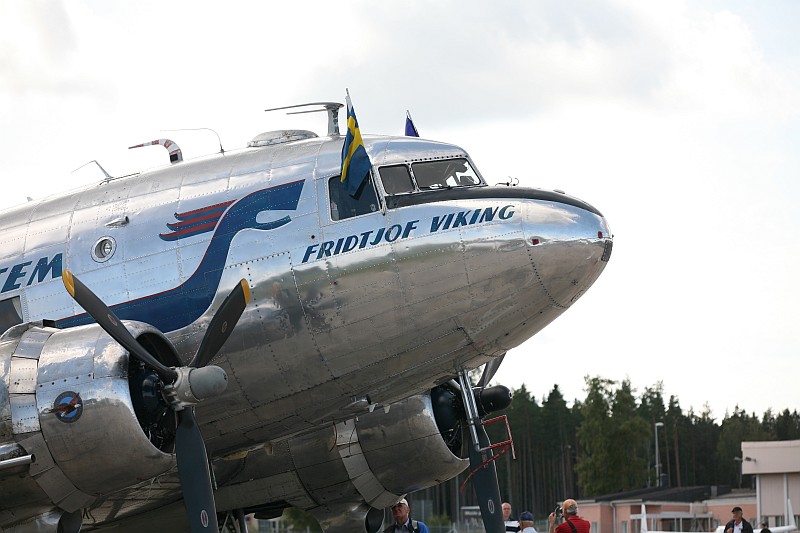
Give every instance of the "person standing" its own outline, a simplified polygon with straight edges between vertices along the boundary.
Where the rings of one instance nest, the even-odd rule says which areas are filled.
[[[503,518],[505,525],[505,531],[508,532],[515,532],[515,533],[520,531],[520,525],[517,521],[512,519],[512,509],[511,505],[507,502],[503,502],[502,505]]]
[[[752,525],[746,520],[742,518],[743,512],[741,507],[735,506],[732,510],[732,519],[725,525],[725,533],[753,533]]]
[[[521,529],[521,533],[538,533],[534,526],[534,514],[528,511],[525,511],[520,514],[519,519],[519,524]]]
[[[549,533],[590,533],[591,529],[591,524],[579,516],[577,502],[572,499],[567,499],[561,505],[565,521],[556,527],[556,514],[554,512],[549,515],[550,526],[549,527]]]
[[[406,499],[404,498],[391,507],[392,513],[395,523],[384,529],[384,533],[398,533],[402,532],[415,533],[430,533],[427,525],[420,521],[414,520],[410,517],[410,507]]]
[[[760,532],[761,533],[771,533],[771,531],[769,528],[768,521],[765,519],[761,524],[762,528]]]

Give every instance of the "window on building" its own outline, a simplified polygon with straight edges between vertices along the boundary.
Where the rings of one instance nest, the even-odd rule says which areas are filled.
[[[0,334],[6,331],[13,326],[22,323],[22,314],[20,298],[18,296],[0,301]]]
[[[347,191],[339,175],[332,178],[328,181],[331,215],[332,220],[336,221],[374,212],[379,210],[379,205],[371,179],[371,175],[368,175],[359,188],[355,196],[351,196]]]

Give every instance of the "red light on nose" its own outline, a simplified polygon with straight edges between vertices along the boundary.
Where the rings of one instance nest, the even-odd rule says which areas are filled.
[[[598,235],[597,233],[599,239],[602,239],[603,237],[603,233],[600,231],[598,231]]]
[[[536,238],[533,238],[531,241],[532,245],[538,245],[540,241]]]

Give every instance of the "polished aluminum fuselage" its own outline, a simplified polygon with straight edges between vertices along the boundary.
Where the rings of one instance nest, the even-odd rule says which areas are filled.
[[[191,358],[216,307],[241,278],[248,280],[253,298],[216,361],[230,376],[226,394],[198,406],[197,414],[210,454],[218,457],[363,414],[370,404],[389,405],[448,380],[461,368],[472,369],[522,343],[564,312],[595,280],[606,264],[612,239],[606,221],[595,209],[574,198],[539,190],[483,186],[385,197],[376,178],[379,202],[370,213],[336,222],[332,217],[327,181],[340,173],[342,138],[328,137],[257,148],[198,161],[189,161],[131,177],[104,181],[86,189],[24,205],[0,215],[0,300],[19,296],[24,322],[47,319],[64,328],[88,321],[61,285],[60,270],[69,268],[122,318],[149,323],[163,331],[174,343],[184,364]],[[468,156],[457,146],[408,138],[364,138],[374,167],[423,160]],[[236,215],[250,226],[223,226],[237,202],[265,193],[266,197]],[[213,228],[195,234],[179,224],[181,220]]]

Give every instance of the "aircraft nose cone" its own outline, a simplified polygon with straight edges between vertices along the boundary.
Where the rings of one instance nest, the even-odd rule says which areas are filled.
[[[563,241],[554,244],[552,253],[544,257],[534,259],[534,264],[538,274],[543,281],[543,286],[554,304],[565,307],[571,306],[593,283],[599,276],[607,264],[607,260],[612,242],[610,239],[587,240]]]
[[[526,210],[526,235],[530,256],[538,279],[554,306],[566,308],[572,305],[594,282],[602,272],[610,258],[613,242],[609,227],[604,217],[598,213],[572,205],[556,203],[531,203]]]

